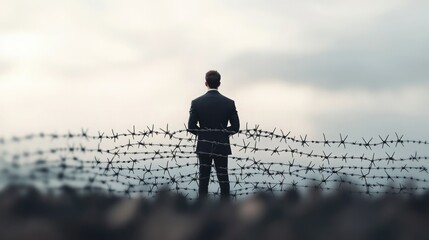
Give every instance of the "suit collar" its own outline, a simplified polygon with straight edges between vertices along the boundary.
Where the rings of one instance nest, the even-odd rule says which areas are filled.
[[[211,90],[208,90],[206,94],[220,94],[218,90],[214,89],[209,89]]]

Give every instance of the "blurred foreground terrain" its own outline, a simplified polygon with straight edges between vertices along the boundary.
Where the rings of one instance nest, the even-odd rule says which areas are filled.
[[[65,187],[58,193],[43,193],[32,187],[24,186],[8,186],[0,192],[0,240],[17,239],[158,239],[162,240],[185,239],[429,239],[429,193],[414,195],[387,195],[372,197],[348,194],[344,191],[326,194],[315,190],[300,192],[292,189],[279,196],[274,197],[266,193],[259,193],[239,201],[221,202],[210,200],[205,202],[189,201],[182,195],[165,192],[152,199],[118,197],[100,193],[79,193],[71,188]]]

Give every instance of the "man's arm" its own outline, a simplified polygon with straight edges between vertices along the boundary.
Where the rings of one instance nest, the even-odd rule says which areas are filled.
[[[198,114],[196,110],[194,104],[194,100],[193,102],[192,100],[191,105],[189,112],[190,113],[188,121],[188,131],[192,133],[193,134],[198,135],[199,129],[200,129],[197,125],[198,120],[199,122]]]
[[[231,126],[227,127],[227,129],[230,135],[236,134],[239,130],[240,126],[238,114],[236,108],[234,100],[233,102],[233,109],[231,115],[229,119]]]

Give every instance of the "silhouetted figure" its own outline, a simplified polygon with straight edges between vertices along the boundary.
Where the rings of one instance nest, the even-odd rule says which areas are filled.
[[[227,163],[228,157],[231,153],[231,149],[229,141],[229,137],[239,131],[239,120],[234,101],[224,96],[218,92],[221,77],[218,72],[213,70],[206,73],[205,80],[205,84],[208,89],[207,93],[193,100],[191,104],[190,113],[188,124],[188,130],[192,133],[198,136],[198,140],[196,150],[199,160],[200,165],[199,170],[199,198],[206,198],[208,193],[208,186],[210,178],[212,159],[215,165],[216,171],[220,186],[222,199],[229,199],[230,195],[230,190],[228,174],[228,165]],[[229,121],[231,126],[227,126]]]

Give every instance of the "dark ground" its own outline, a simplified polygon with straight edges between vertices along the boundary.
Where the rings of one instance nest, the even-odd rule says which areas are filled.
[[[43,240],[80,239],[159,239],[164,240],[179,239],[341,239],[429,239],[429,193],[417,195],[386,195],[374,198],[352,195],[342,192],[323,195],[316,191],[303,193],[291,190],[280,196],[274,197],[262,193],[246,199],[229,203],[212,201],[203,203],[187,200],[180,195],[166,193],[160,194],[155,199],[132,199],[116,197],[98,193],[79,194],[71,188],[65,188],[61,193],[53,194],[42,193],[31,187],[10,186],[0,191],[0,240],[17,239],[39,239]]]

